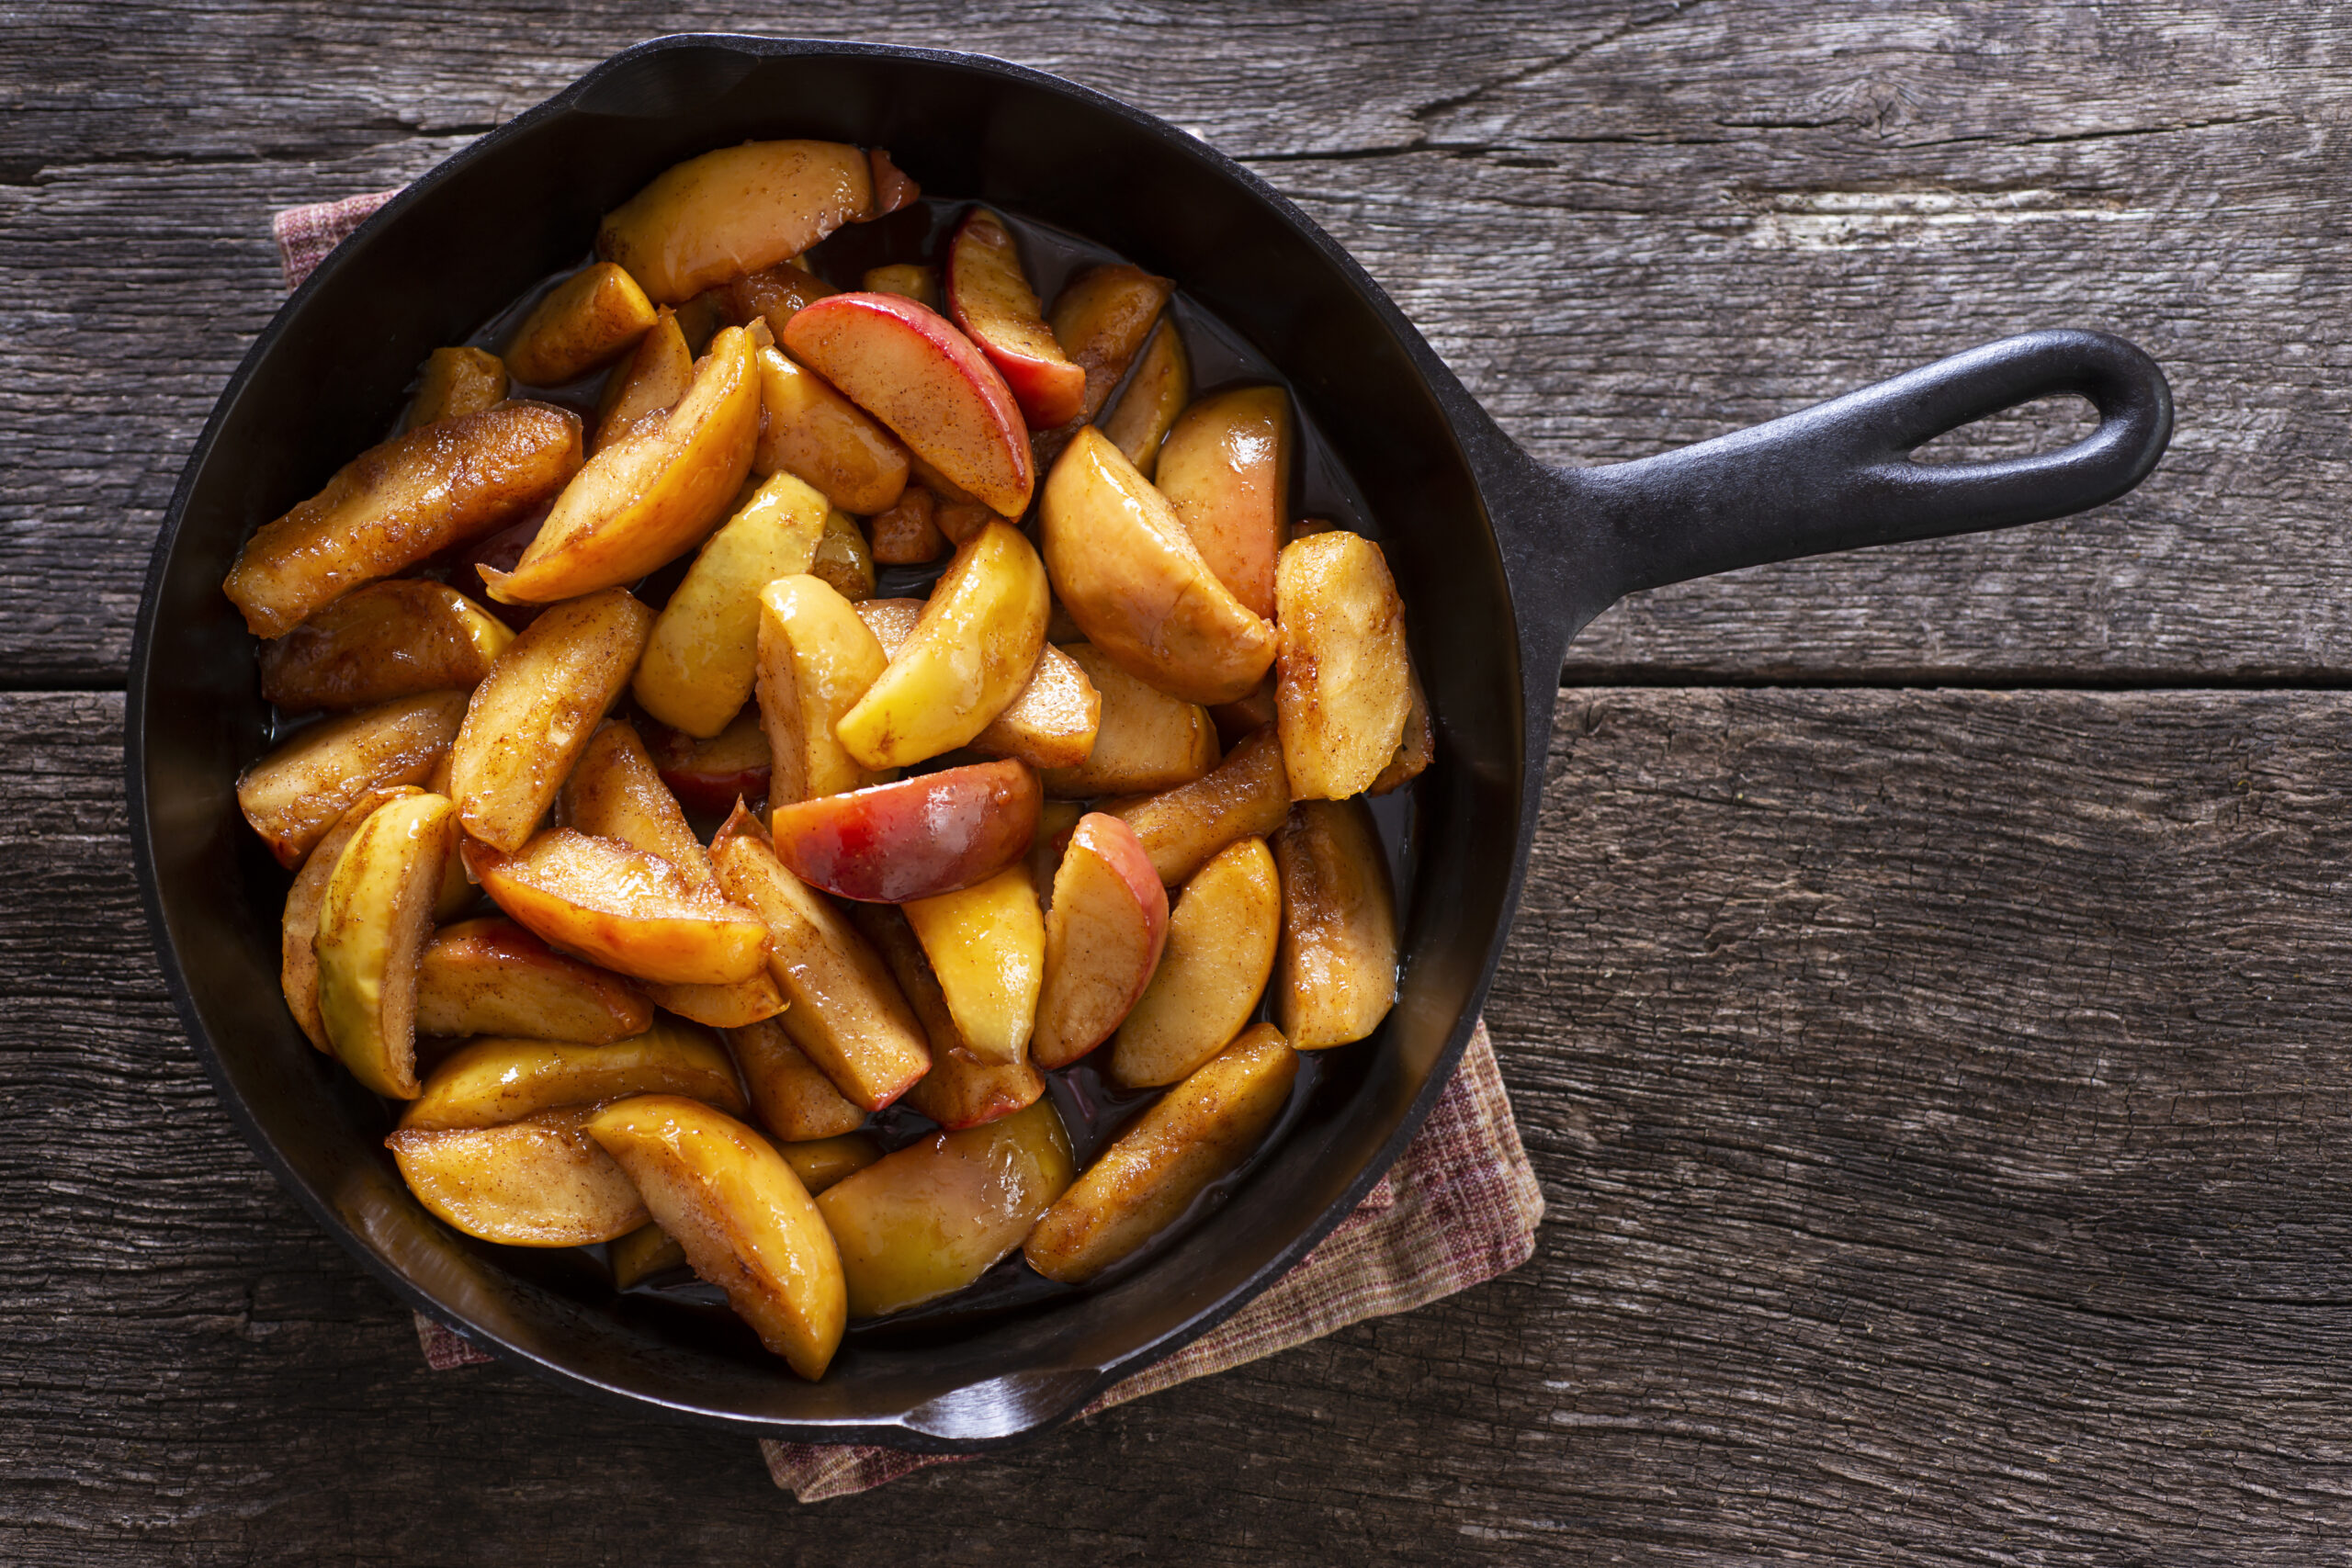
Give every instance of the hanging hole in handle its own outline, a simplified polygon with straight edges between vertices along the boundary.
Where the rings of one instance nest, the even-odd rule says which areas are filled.
[[[2089,398],[2075,392],[2062,392],[2020,403],[1938,434],[1911,452],[1909,460],[1923,467],[1950,467],[2025,459],[2058,451],[2090,436],[2099,426],[2100,415]]]

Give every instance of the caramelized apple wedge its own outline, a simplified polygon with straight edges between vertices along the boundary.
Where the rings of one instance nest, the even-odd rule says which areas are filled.
[[[1019,761],[995,761],[945,769],[885,784],[772,807],[769,827],[776,854],[799,880],[842,898],[895,904],[947,893],[982,882],[1022,857],[1035,834],[1040,794],[1035,773]]]
[[[339,855],[320,905],[315,947],[320,1021],[331,1052],[368,1088],[390,1098],[413,1098],[420,1091],[414,1072],[414,1013],[417,959],[431,926],[433,904],[458,827],[453,807],[444,796],[419,794],[387,801],[363,819]]]
[[[1435,733],[1426,694],[1408,654],[1408,706],[1402,737],[1396,752],[1364,792],[1369,795],[1389,794],[1421,774],[1434,758]]]
[[[895,1152],[828,1190],[816,1202],[840,1249],[851,1316],[869,1319],[919,1304],[966,1287],[1019,1246],[1038,1218],[1068,1190],[1076,1173],[1069,1137],[1050,1100],[1041,1100],[1023,1111],[979,1127],[937,1134]]]
[[[595,426],[589,448],[591,456],[639,434],[662,421],[684,398],[694,380],[695,357],[673,312],[664,306],[628,357],[613,374],[600,398]]]
[[[868,542],[854,519],[837,508],[828,511],[824,533],[809,574],[822,581],[853,605],[873,596],[876,584],[876,566]]]
[[[880,1159],[882,1151],[872,1137],[859,1132],[820,1139],[783,1143],[778,1149],[812,1197]]]
[[[749,326],[754,321],[764,321],[772,337],[779,337],[793,315],[808,303],[839,291],[811,272],[803,260],[799,257],[740,276],[718,289],[736,324]]]
[[[469,1041],[437,1065],[401,1118],[402,1130],[433,1130],[488,1126],[522,1120],[548,1109],[608,1100],[634,1094],[661,1093],[694,1098],[739,1116],[747,1111],[733,1064],[714,1040],[694,1027],[665,1020],[632,1038],[602,1044],[496,1038]]]
[[[435,348],[420,368],[417,388],[401,422],[401,434],[438,421],[481,412],[505,400],[509,383],[508,369],[497,355],[470,345]]]
[[[1261,1023],[1248,1031],[1146,1111],[1039,1221],[1024,1243],[1024,1258],[1040,1274],[1069,1284],[1084,1283],[1131,1255],[1181,1217],[1207,1188],[1243,1165],[1279,1118],[1298,1072],[1298,1056],[1272,1026]]]
[[[766,930],[755,914],[712,892],[696,890],[666,860],[567,828],[538,833],[513,856],[471,840],[462,846],[468,869],[502,910],[551,944],[625,975],[664,983],[720,985],[750,979],[765,961]]]
[[[1192,396],[1189,358],[1174,322],[1164,318],[1153,332],[1117,405],[1100,422],[1102,432],[1147,480],[1155,478],[1159,452],[1166,436]]]
[[[438,552],[496,532],[556,495],[582,467],[582,423],[577,414],[541,402],[505,402],[478,413],[435,422],[369,449],[337,472],[319,492],[261,528],[243,546],[222,587],[256,637],[278,637],[355,587],[392,575]]]
[[[827,499],[805,481],[786,472],[767,478],[705,544],[657,618],[634,676],[632,693],[648,714],[691,737],[710,738],[719,733],[752,697],[757,668],[760,592],[771,581],[808,572],[824,531]]]
[[[959,548],[905,643],[835,728],[841,744],[862,764],[876,771],[903,767],[961,747],[978,736],[1009,705],[1033,675],[1043,646],[1049,603],[1045,568],[1024,536],[1002,522],[993,522]]]
[[[615,1239],[646,1224],[650,1212],[628,1176],[582,1130],[594,1108],[576,1105],[503,1125],[435,1131],[399,1130],[384,1140],[410,1190],[426,1210],[464,1234],[504,1245],[544,1247],[582,1246]]]
[[[1277,651],[1273,627],[1241,604],[1216,576],[1163,497],[1100,431],[1080,430],[1046,479],[1041,506],[1043,553],[1056,593],[1091,642],[1136,676],[1175,696],[1204,704],[1233,701],[1257,685]]]
[[[312,725],[244,771],[235,788],[240,809],[282,866],[298,867],[342,816],[370,791],[427,781],[458,733],[468,697],[464,692],[446,690],[401,699],[358,713]]]
[[[771,802],[786,804],[855,789],[888,779],[888,773],[866,768],[843,746],[835,730],[840,719],[856,705],[888,665],[879,643],[846,599],[811,574],[772,581],[760,591],[755,691],[772,756]]]
[[[1035,669],[1006,707],[969,742],[970,749],[987,755],[1016,759],[1038,768],[1071,768],[1083,763],[1091,753],[1101,721],[1102,698],[1078,661],[1048,642],[1042,647]],[[913,599],[867,600],[856,608],[888,656],[895,660],[922,617],[926,602]]]
[[[627,271],[608,262],[591,265],[553,287],[526,316],[503,352],[504,363],[514,377],[526,384],[551,388],[574,379],[626,354],[656,322],[655,307]]]
[[[546,604],[634,581],[699,543],[722,518],[748,473],[759,428],[761,389],[748,338],[741,329],[727,328],[715,337],[684,398],[658,423],[597,452],[569,483],[511,573],[478,568],[492,599],[510,604]]]
[[[869,519],[872,550],[876,562],[883,565],[927,564],[947,551],[948,544],[934,521],[935,495],[925,487],[908,485],[897,502]]]
[[[922,1077],[931,1063],[920,1027],[882,961],[824,897],[800,882],[782,864],[755,818],[740,807],[712,842],[711,856],[726,895],[759,913],[769,932],[769,971],[791,1005],[781,1020],[787,1034],[852,1102],[871,1112],[888,1105]]]
[[[655,1276],[688,1267],[683,1247],[657,1224],[650,1222],[611,1242],[606,1252],[616,1288],[626,1291]]]
[[[623,689],[645,646],[652,613],[626,591],[615,587],[555,605],[536,618],[502,654],[472,694],[451,751],[449,783],[467,831],[488,845],[512,852],[527,841],[604,715]]]
[[[944,307],[938,270],[933,266],[912,264],[893,264],[868,269],[864,275],[861,285],[863,291],[897,295],[912,300],[938,312]]]
[[[622,977],[557,953],[526,929],[505,918],[487,917],[442,927],[426,942],[418,964],[416,1021],[420,1033],[436,1036],[506,1036],[599,1044],[643,1033],[653,1023],[652,1005],[639,988]]]
[[[515,635],[487,611],[453,588],[423,580],[393,579],[368,584],[344,596],[282,637],[263,645],[259,660],[263,699],[286,710],[360,708],[436,690],[469,689],[479,683]]]
[[[739,799],[763,800],[770,791],[772,755],[756,705],[745,706],[715,739],[698,740],[650,720],[642,736],[661,778],[683,807],[724,816]]]
[[[782,346],[794,359],[812,369],[888,427],[918,456],[934,465],[948,480],[1008,517],[1019,517],[1026,509],[1035,482],[1027,430],[1019,405],[999,371],[969,339],[939,314],[901,296],[846,292],[817,301],[792,318]]]
[[[1294,441],[1288,394],[1277,385],[1221,390],[1191,405],[1170,430],[1159,450],[1155,482],[1216,576],[1245,607],[1265,620],[1275,615],[1275,562],[1285,541]]]
[[[764,420],[752,466],[760,473],[791,472],[817,487],[835,507],[862,515],[882,512],[896,502],[907,487],[910,454],[897,437],[820,378],[769,345],[757,351]]]
[[[1167,790],[1203,777],[1217,764],[1219,755],[1216,731],[1205,709],[1196,703],[1175,697],[1135,677],[1098,648],[1080,642],[1064,649],[1096,693],[1099,716],[1095,737],[1083,762],[1074,766],[1050,769],[1043,774],[1046,793],[1055,797],[1080,798]]]
[[[842,1259],[833,1238],[801,1181],[773,1145],[741,1122],[694,1100],[651,1094],[621,1100],[600,1110],[584,1127],[633,1180],[655,1223],[679,1242],[698,1276],[724,1289],[733,1310],[755,1329],[764,1346],[806,1379],[820,1378],[841,1340],[846,1315]]]
[[[859,904],[847,910],[853,922],[884,958],[922,1025],[931,1048],[932,1068],[905,1096],[904,1104],[949,1131],[982,1124],[1024,1109],[1044,1095],[1046,1079],[1024,1060],[988,1061],[970,1051],[918,939],[900,910],[888,905]]]
[[[748,1092],[758,1122],[784,1142],[827,1138],[852,1132],[863,1125],[866,1112],[842,1096],[829,1078],[793,1043],[780,1023],[773,1019],[723,1032]]]
[[[842,223],[867,216],[875,202],[872,167],[862,150],[838,142],[772,140],[720,149],[673,165],[604,219],[597,236],[598,254],[626,268],[656,303],[679,305],[704,289],[799,255]]]
[[[1164,953],[1148,986],[1114,1036],[1108,1066],[1114,1079],[1130,1088],[1161,1087],[1183,1078],[1225,1048],[1253,1015],[1272,971],[1283,926],[1283,904],[1274,862],[1262,839],[1248,838],[1227,846],[1190,879],[1170,913]]]
[[[1079,417],[1091,419],[1099,413],[1147,339],[1173,289],[1172,282],[1125,263],[1090,266],[1069,282],[1057,298],[1048,319],[1054,339],[1085,375],[1085,386]]]
[[[1333,530],[1296,540],[1282,551],[1278,585],[1281,646],[1277,692],[1278,727],[1293,796],[1302,799],[1344,799],[1365,792],[1397,752],[1411,705],[1411,682],[1400,598],[1378,546],[1351,532]]]
[[[1398,949],[1394,902],[1386,859],[1368,807],[1359,800],[1299,802],[1272,843],[1282,887],[1283,928],[1273,986],[1275,1020],[1296,1050],[1320,1049],[1351,1043],[1372,1034],[1393,1005],[1396,995]]]
[[[905,902],[901,909],[923,948],[967,1050],[985,1061],[1019,1061],[1034,1029],[1043,976],[1046,944],[1045,920],[1025,860],[1017,859],[993,876],[963,889]]]
[[[1023,271],[1015,240],[999,219],[983,208],[968,213],[951,242],[944,278],[945,297],[956,321],[1000,371],[1031,426],[1041,430],[1057,427],[1080,417],[1086,388],[1086,372],[1069,360],[1043,315],[1039,301]]]
[[[318,965],[315,948],[320,909],[341,852],[369,814],[387,802],[424,793],[410,785],[397,785],[363,794],[327,831],[296,874],[287,895],[281,923],[281,987],[291,1015],[311,1043],[322,1053],[330,1049],[320,1015],[318,994]]]
[[[1280,828],[1288,816],[1291,799],[1278,736],[1271,725],[1241,741],[1212,772],[1194,781],[1148,795],[1107,803],[1104,809],[1133,827],[1164,884],[1183,884],[1222,849],[1242,839],[1269,835]]]
[[[1054,878],[1050,910],[1046,919],[1045,974],[1030,1049],[1031,1060],[1048,1071],[1067,1066],[1108,1039],[1142,995],[1160,961],[1169,925],[1169,906],[1164,887],[1132,829],[1115,818],[1093,812],[1080,819]]]

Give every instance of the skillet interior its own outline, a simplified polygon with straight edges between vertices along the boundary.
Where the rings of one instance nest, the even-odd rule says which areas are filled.
[[[1493,432],[1369,278],[1284,202],[1197,141],[1110,100],[1035,73],[960,55],[707,38],[641,45],[429,175],[329,260],[263,333],[200,438],[159,545],[133,660],[130,766],[141,868],[175,995],[232,1113],[300,1198],[403,1297],[467,1329],[477,1341],[582,1387],[684,1415],[813,1439],[856,1437],[924,1448],[983,1447],[1072,1411],[1108,1382],[1176,1348],[1240,1305],[1345,1215],[1408,1140],[1460,1053],[1502,939],[1529,816],[1525,715],[1549,710],[1551,680],[1522,689],[1520,627],[1470,453]],[[424,1214],[380,1151],[380,1105],[308,1048],[277,991],[279,873],[236,817],[235,770],[263,748],[250,642],[217,586],[242,540],[375,438],[424,353],[464,335],[533,279],[576,258],[600,214],[679,157],[753,136],[823,136],[886,146],[934,194],[994,200],[1087,236],[1171,277],[1280,367],[1373,505],[1401,586],[1442,741],[1421,792],[1401,1001],[1374,1041],[1334,1054],[1295,1130],[1232,1202],[1146,1269],[1094,1293],[930,1345],[848,1348],[823,1383],[803,1384],[771,1360],[613,1313],[601,1286],[538,1269],[528,1280]]]

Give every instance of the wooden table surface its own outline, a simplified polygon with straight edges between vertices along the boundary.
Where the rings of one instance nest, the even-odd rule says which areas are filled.
[[[2352,1506],[2352,902],[2349,428],[2352,15],[2295,0],[1684,0],[988,7],[824,0],[756,9],[390,0],[54,0],[0,10],[0,1561],[30,1563],[911,1562],[2303,1562],[2342,1559]],[[1571,651],[1534,868],[1489,1018],[1550,1209],[1534,1261],[1497,1283],[864,1497],[797,1507],[740,1438],[641,1424],[500,1367],[428,1373],[403,1310],[310,1224],[228,1124],[164,994],[129,867],[119,755],[125,657],[151,539],[194,433],[279,294],[273,209],[401,183],[639,36],[696,27],[964,46],[1064,73],[1191,127],[1266,175],[1363,259],[1510,432],[1555,462],[1623,459],[1758,421],[2011,330],[2072,322],[2131,335],[2170,370],[2179,428],[2164,468],[2127,501],[2055,525],[1750,571],[1654,593],[1609,612]],[[1968,449],[2022,452],[2078,425],[2063,407],[1981,428]]]

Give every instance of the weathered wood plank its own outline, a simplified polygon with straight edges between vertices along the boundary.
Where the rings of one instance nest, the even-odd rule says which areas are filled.
[[[2052,321],[2107,326],[2143,341],[2174,372],[2182,418],[2172,457],[2143,492],[2093,517],[2021,533],[1759,570],[1650,594],[1598,622],[1577,649],[1570,678],[2034,682],[2340,681],[2352,674],[2352,613],[2324,586],[2347,565],[2335,498],[2347,479],[2344,226],[2333,178],[2352,26],[2332,10],[2265,0],[2179,0],[2127,9],[1987,0],[1940,7],[1812,6],[1801,18],[1730,4],[1327,7],[1278,18],[1250,6],[1124,10],[1079,23],[1061,6],[960,9],[825,1],[794,10],[799,30],[971,46],[1062,72],[1192,126],[1257,166],[1364,260],[1511,431],[1558,462],[1623,459],[1765,418],[1991,336]],[[0,414],[18,434],[0,453],[0,684],[102,684],[119,678],[149,539],[202,415],[277,297],[265,220],[273,207],[399,182],[630,39],[673,26],[775,28],[772,11],[653,12],[605,3],[560,10],[438,6],[40,7],[0,38]],[[2018,451],[2066,423],[2013,420],[1978,449]]]
[[[303,1220],[229,1128],[163,998],[126,866],[115,696],[0,696],[0,745],[21,761],[0,789],[0,988],[14,1003],[0,1026],[0,1186],[17,1198],[0,1251],[0,1559],[47,1563],[506,1561],[691,1560],[1034,1562],[1042,1551],[1204,1562],[1904,1561],[2065,1563],[2312,1561],[2334,1548],[2352,1510],[2352,1179],[2335,1155],[2352,1131],[2352,1009],[2336,980],[2352,956],[2337,773],[2352,744],[2352,697],[2329,694],[1618,690],[1566,694],[1530,892],[1489,1014],[1551,1208],[1535,1261],[1469,1295],[1118,1411],[1009,1459],[933,1471],[870,1496],[796,1511],[733,1438],[645,1427],[496,1368],[425,1372],[402,1314]]]

